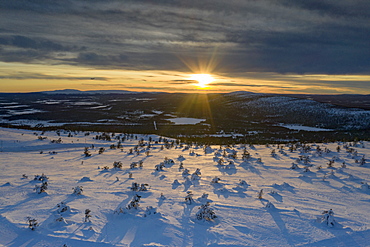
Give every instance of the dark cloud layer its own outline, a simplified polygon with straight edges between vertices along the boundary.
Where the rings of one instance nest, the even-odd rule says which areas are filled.
[[[309,0],[262,0],[258,1],[184,0],[177,0],[95,1],[76,0],[72,1],[22,0],[12,1],[0,0],[0,61],[29,63],[44,62],[111,69],[120,68],[134,69],[189,70],[183,63],[193,63],[213,57],[218,61],[216,70],[230,73],[253,72],[347,74],[370,74],[370,5],[368,0]]]

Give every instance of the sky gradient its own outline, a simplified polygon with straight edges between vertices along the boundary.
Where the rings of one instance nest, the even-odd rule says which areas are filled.
[[[265,0],[251,1],[229,0],[154,0],[117,1],[97,0],[64,0],[60,1],[38,0],[20,0],[14,1],[0,0],[0,92],[30,92],[62,89],[99,90],[161,91],[170,92],[220,92],[243,91],[275,93],[355,94],[370,94],[370,0]],[[211,74],[215,80],[204,88],[196,86],[190,75],[199,73]]]

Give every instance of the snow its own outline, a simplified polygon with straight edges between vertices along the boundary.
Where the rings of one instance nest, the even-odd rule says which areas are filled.
[[[333,131],[335,130],[329,129],[319,128],[306,126],[298,125],[281,124],[279,126],[287,128],[292,130],[296,130],[313,131]]]
[[[363,185],[370,182],[370,142],[311,144],[311,151],[302,152],[301,147],[291,153],[286,145],[281,153],[276,145],[235,146],[231,147],[208,146],[206,154],[201,146],[162,148],[163,142],[151,143],[149,154],[145,154],[146,146],[139,148],[139,153],[129,154],[129,150],[135,147],[142,137],[145,144],[149,139],[158,140],[158,136],[152,135],[148,136],[138,135],[122,142],[122,149],[109,149],[116,141],[95,140],[96,132],[86,136],[84,132],[72,133],[72,137],[68,137],[69,132],[61,131],[59,136],[54,132],[37,132],[26,130],[0,128],[0,246],[98,246],[370,246],[370,216],[369,212],[370,193]],[[196,219],[200,206],[208,201],[217,218],[210,221]],[[317,220],[324,210],[334,210],[335,227],[329,227]],[[48,176],[48,188],[45,193],[38,194],[32,189],[43,182],[33,180],[35,174]],[[198,167],[201,173],[199,180],[186,180],[179,169],[180,161],[190,172],[189,179]],[[135,194],[141,195],[139,208],[127,210],[126,207]],[[40,225],[33,231],[27,227],[26,216],[36,219]],[[296,159],[303,155],[310,156],[309,171],[304,173],[304,164]],[[130,190],[133,182],[147,185],[148,190],[135,192]],[[191,191],[195,202],[189,205],[184,202],[187,191]],[[233,159],[221,156],[224,150],[228,154],[237,151],[237,158]],[[57,205],[63,202],[70,208],[61,214]],[[130,163],[143,161],[143,167],[130,169]],[[241,159],[245,147],[252,157],[245,161]],[[112,169],[114,161],[122,161],[123,169]],[[90,210],[91,222],[84,222],[86,208]],[[82,195],[73,195],[73,188],[83,187]],[[166,162],[163,171],[155,171],[154,166]],[[83,156],[84,147],[90,147],[91,157]],[[364,156],[368,161],[362,166],[355,162]],[[346,152],[344,145],[356,150],[358,154]],[[331,152],[316,152],[318,146],[323,150],[327,147]],[[297,163],[299,168],[290,170],[291,162]],[[331,168],[326,165],[329,160],[336,160]],[[99,147],[107,149],[104,153],[98,154]],[[263,192],[261,200],[256,197],[262,188]],[[221,179],[216,183],[210,183],[216,176]],[[61,137],[62,143],[50,143]],[[218,158],[223,158],[225,163],[217,164]],[[165,161],[165,157],[173,160],[174,164]],[[247,186],[240,184],[240,180],[246,180]],[[103,166],[110,166],[109,170],[102,170]],[[344,161],[347,168],[340,168]],[[270,155],[274,148],[277,154]],[[172,184],[177,179],[181,184]],[[201,198],[204,192],[209,197]],[[39,136],[47,138],[40,141]],[[230,160],[235,165],[228,165]],[[166,197],[161,199],[161,192]],[[337,151],[338,144],[342,150]],[[124,213],[118,212],[121,207]]]
[[[206,119],[190,118],[183,117],[179,117],[177,118],[165,119],[169,121],[170,121],[176,125],[191,125],[201,123],[201,122],[206,121]]]

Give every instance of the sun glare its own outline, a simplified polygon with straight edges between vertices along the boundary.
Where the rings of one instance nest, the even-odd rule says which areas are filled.
[[[203,88],[207,87],[209,83],[213,82],[215,80],[211,75],[207,74],[193,74],[192,76],[191,74],[190,80],[194,80],[198,82],[199,83],[195,84],[197,86],[201,88]]]

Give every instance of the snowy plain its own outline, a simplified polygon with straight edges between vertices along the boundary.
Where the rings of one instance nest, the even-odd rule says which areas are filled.
[[[112,144],[117,145],[117,134],[109,141],[93,138],[102,133],[78,133],[61,131],[60,136],[55,132],[46,132],[0,128],[0,245],[7,246],[202,246],[370,246],[370,190],[368,184],[370,180],[370,142],[346,143],[324,143],[309,144],[290,151],[290,145],[257,145],[213,146],[207,147],[195,145],[175,144],[171,147],[170,143],[158,142],[160,137],[153,135],[127,135],[120,148],[109,149]],[[196,219],[196,213],[207,200],[217,217],[210,221]],[[39,194],[33,189],[42,182],[34,179],[35,176],[43,173],[49,178],[47,191]],[[322,212],[330,209],[334,210],[335,224],[332,228],[321,222]],[[141,195],[139,208],[127,210],[127,206],[135,194]],[[130,189],[133,182],[147,185],[148,191],[134,191]],[[27,217],[35,218],[39,224],[34,231],[28,228]],[[155,166],[163,163],[166,157],[175,162],[165,164],[163,170],[156,171]],[[184,199],[188,191],[192,191],[194,202],[188,205]],[[191,175],[198,167],[201,172],[200,179],[191,180]],[[84,222],[85,209],[91,209],[91,222]],[[70,209],[60,213],[57,205],[63,201]],[[83,192],[80,196],[72,193],[77,186],[83,186]],[[130,168],[131,163],[141,161],[143,166]],[[123,168],[113,168],[113,162],[122,162]],[[84,147],[89,147],[90,157],[84,155]],[[211,183],[215,176],[221,179],[218,183]],[[362,165],[358,162],[364,157],[368,160]],[[191,171],[188,176],[182,174],[184,169]],[[241,159],[244,153],[249,153],[249,158]],[[263,189],[262,200],[256,196]],[[204,192],[209,195],[207,199],[201,198]],[[100,147],[106,148],[104,152],[99,154]],[[291,169],[293,163],[297,165],[297,169]],[[248,184],[239,184],[243,179]],[[153,140],[148,148],[149,138]],[[181,161],[184,168],[179,170]],[[137,146],[137,151],[129,152]],[[154,207],[147,212],[146,207]],[[172,183],[177,179],[179,184]]]

